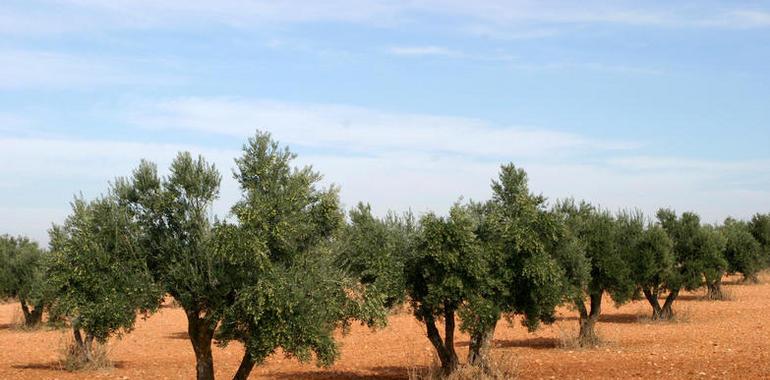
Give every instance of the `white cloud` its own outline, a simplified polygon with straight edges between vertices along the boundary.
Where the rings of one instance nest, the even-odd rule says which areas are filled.
[[[270,130],[281,141],[295,148],[310,148],[311,156],[301,155],[302,162],[312,163],[342,187],[346,201],[371,200],[379,212],[389,208],[444,209],[461,195],[477,198],[487,198],[489,180],[495,176],[500,163],[513,161],[531,174],[534,189],[554,198],[573,196],[590,200],[612,208],[639,207],[649,213],[662,206],[696,210],[711,220],[731,215],[742,217],[770,208],[770,164],[767,160],[727,161],[645,155],[643,144],[607,140],[543,129],[494,126],[482,120],[442,116],[385,113],[358,107],[331,105],[293,104],[237,99],[186,98],[167,101],[141,110],[134,120],[137,125],[247,137],[257,128]]]
[[[52,222],[61,223],[69,211],[69,201],[77,194],[82,193],[87,199],[106,192],[108,183],[117,177],[130,175],[141,159],[148,159],[157,163],[161,171],[165,170],[178,151],[189,151],[193,154],[201,154],[218,167],[223,176],[221,198],[214,206],[217,215],[226,216],[230,206],[239,198],[238,188],[230,175],[234,159],[238,153],[237,149],[227,150],[191,145],[125,142],[121,141],[35,138],[0,138],[0,192],[3,196],[0,202],[0,233],[27,234],[45,244],[47,240],[46,232]]]
[[[631,148],[635,145],[627,142],[596,140],[573,134],[536,128],[495,126],[482,120],[466,118],[415,114],[388,113],[359,107],[339,105],[285,103],[257,100],[222,98],[180,98],[153,104],[139,105],[129,111],[129,118],[136,126],[166,129],[191,130],[241,137],[249,136],[257,129],[272,130],[278,139],[295,145],[374,155],[387,151],[394,152],[419,152],[446,155],[461,155],[471,159],[530,156],[556,156],[584,149],[610,150]]]
[[[549,130],[495,126],[482,120],[445,116],[390,113],[350,106],[284,103],[244,99],[205,98],[181,98],[153,104],[133,104],[126,111],[136,125],[148,128],[170,128],[181,133],[193,131],[199,142],[191,144],[144,143],[108,140],[57,139],[34,137],[0,137],[0,231],[27,234],[45,243],[49,223],[62,221],[72,195],[81,191],[89,198],[101,193],[115,176],[128,175],[142,157],[157,162],[163,171],[178,151],[187,150],[213,161],[223,174],[222,199],[214,205],[217,215],[226,216],[230,206],[240,197],[239,190],[230,173],[242,142],[258,128],[271,131],[278,140],[300,153],[297,165],[311,164],[325,176],[324,183],[340,185],[342,201],[349,208],[359,201],[369,202],[380,215],[390,209],[444,212],[459,196],[483,200],[490,196],[489,184],[502,162],[512,162],[529,172],[532,191],[540,192],[552,199],[570,197],[587,200],[611,209],[638,207],[651,216],[659,206],[699,212],[711,223],[730,215],[744,219],[755,212],[770,212],[770,163],[766,160],[722,161],[644,154],[644,146]],[[230,146],[212,146],[211,140],[219,134],[243,139]]]
[[[720,17],[711,19],[699,20],[699,22],[702,26],[709,27],[724,27],[741,29],[760,28],[770,27],[770,12],[766,11],[752,10],[735,10],[721,14]]]
[[[394,46],[396,47],[391,47],[387,50],[390,54],[402,56],[435,56],[458,57],[464,55],[460,52],[443,47],[435,46]]]
[[[33,124],[31,120],[25,117],[10,113],[6,113],[0,112],[0,131],[6,131],[11,132],[20,130],[23,128],[31,126]]]
[[[124,60],[42,51],[14,50],[0,51],[0,88],[31,88],[35,89],[46,88],[78,88],[109,85],[166,84],[178,83],[178,79],[167,76],[162,77],[158,75],[137,72],[134,67],[141,62],[128,62]],[[128,67],[133,64],[133,68]]]
[[[703,161],[672,157],[642,157],[614,158],[614,153],[607,158],[579,164],[579,153],[556,161],[537,157],[515,158],[514,163],[528,171],[531,191],[542,193],[552,199],[570,196],[587,200],[611,209],[638,207],[650,215],[659,207],[673,207],[680,211],[693,210],[701,213],[705,221],[716,222],[729,215],[745,218],[756,212],[770,212],[770,166],[751,161],[741,162]],[[220,149],[199,145],[185,145],[94,140],[21,138],[0,140],[0,191],[3,195],[0,205],[0,231],[17,234],[26,234],[46,243],[46,231],[51,222],[60,222],[68,212],[68,201],[73,194],[83,191],[87,198],[105,191],[108,182],[116,176],[128,175],[141,158],[154,160],[163,171],[177,151],[184,150],[202,154],[217,165],[223,175],[222,198],[214,207],[217,215],[226,216],[230,206],[240,197],[238,186],[229,174],[235,157],[241,153],[236,146]],[[419,213],[429,210],[444,212],[459,197],[486,199],[490,194],[489,183],[497,174],[499,164],[508,160],[474,160],[462,155],[434,153],[405,148],[399,151],[383,151],[374,155],[352,155],[336,152],[312,152],[298,156],[297,165],[311,164],[325,176],[324,182],[340,185],[343,203],[349,207],[360,201],[370,201],[376,212],[382,214],[389,209],[400,210],[411,208]],[[734,181],[751,177],[753,184]]]
[[[175,0],[163,1],[141,0],[48,0],[33,9],[7,7],[0,12],[0,33],[59,33],[78,30],[110,30],[128,28],[198,27],[202,25],[224,25],[240,28],[258,28],[277,24],[315,22],[345,22],[394,27],[417,22],[423,17],[434,15],[451,17],[459,30],[485,29],[483,35],[521,38],[541,38],[555,33],[559,26],[598,24],[609,24],[650,27],[721,28],[758,28],[770,26],[770,12],[759,9],[694,5],[651,4],[645,3],[632,5],[624,2],[586,1],[476,0],[330,0],[322,1],[304,0],[282,1],[258,0]]]

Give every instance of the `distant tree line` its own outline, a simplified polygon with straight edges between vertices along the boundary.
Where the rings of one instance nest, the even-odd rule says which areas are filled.
[[[0,236],[0,296],[19,300],[28,327],[42,323],[44,309],[50,318],[70,327],[77,346],[88,359],[94,344],[132,331],[138,315],[152,315],[170,295],[182,308],[187,318],[187,331],[195,354],[197,379],[214,379],[213,345],[241,344],[246,349],[234,379],[247,379],[252,369],[280,348],[285,355],[329,367],[340,355],[334,332],[359,322],[373,328],[385,326],[390,309],[407,302],[437,354],[444,374],[450,374],[459,367],[455,335],[461,330],[471,337],[466,363],[488,370],[492,339],[501,319],[519,315],[528,331],[554,321],[557,306],[573,306],[579,314],[579,345],[597,344],[596,326],[606,294],[618,305],[642,298],[651,304],[651,319],[674,319],[674,304],[681,291],[706,288],[708,299],[721,299],[724,274],[741,273],[746,283],[757,282],[759,272],[770,265],[770,214],[756,214],[749,222],[727,218],[722,225],[703,224],[696,213],[660,209],[652,221],[636,210],[610,211],[582,201],[567,199],[548,204],[546,198],[530,191],[525,171],[510,164],[502,165],[489,200],[458,202],[445,214],[426,213],[417,218],[411,212],[375,217],[366,203],[344,212],[335,186],[321,187],[322,175],[310,167],[293,166],[296,155],[261,131],[245,144],[233,174],[243,194],[224,221],[211,216],[211,208],[219,193],[221,173],[203,158],[180,152],[163,177],[155,164],[143,160],[130,176],[115,179],[101,197],[89,200],[77,197],[65,222],[50,229],[50,245],[46,250],[24,237]]]

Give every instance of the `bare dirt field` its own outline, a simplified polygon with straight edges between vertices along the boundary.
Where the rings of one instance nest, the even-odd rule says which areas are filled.
[[[560,311],[558,323],[529,334],[517,321],[512,325],[501,323],[495,337],[494,356],[515,367],[519,378],[591,379],[604,378],[770,378],[770,276],[763,275],[763,284],[749,286],[737,284],[737,278],[728,278],[725,287],[734,300],[717,302],[703,300],[701,293],[684,293],[674,306],[683,319],[675,323],[650,323],[645,320],[650,308],[645,302],[636,302],[615,309],[608,300],[598,330],[606,343],[595,349],[558,348],[564,336],[576,333],[576,313],[566,309]],[[75,373],[62,370],[59,363],[61,347],[70,331],[45,329],[29,332],[19,330],[13,323],[20,312],[16,303],[0,304],[0,379],[194,379],[194,361],[191,347],[185,336],[186,325],[182,310],[166,307],[147,320],[140,320],[135,331],[109,344],[110,356],[116,365],[113,369]],[[388,328],[374,332],[359,326],[342,338],[342,357],[332,368],[320,369],[311,364],[301,364],[277,354],[251,374],[253,379],[405,379],[409,372],[429,366],[433,359],[433,352],[421,325],[407,313],[391,316]],[[218,379],[230,379],[239,363],[243,349],[235,344],[225,349],[215,348],[215,366]],[[467,349],[467,336],[461,335],[459,342],[460,355],[464,356]]]

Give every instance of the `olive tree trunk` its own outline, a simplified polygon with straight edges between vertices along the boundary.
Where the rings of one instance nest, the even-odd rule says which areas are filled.
[[[74,338],[77,350],[79,350],[82,354],[84,359],[88,362],[93,361],[93,346],[94,336],[90,333],[86,333],[86,337],[84,340],[82,335],[78,316],[73,321],[72,325]]]
[[[247,350],[243,356],[242,360],[236,373],[233,378],[233,380],[247,380],[250,374],[256,363],[256,362],[248,352]]]
[[[707,296],[706,296],[708,300],[724,300],[725,298],[724,292],[722,290],[722,279],[719,275],[718,278],[714,280],[707,279]]]
[[[759,281],[757,273],[753,273],[744,273],[742,282],[746,284],[755,284],[759,283]]]
[[[495,322],[491,325],[485,328],[481,328],[471,334],[467,363],[480,368],[488,374],[491,370],[491,366],[489,360],[489,354],[493,340],[497,322],[495,318]]]
[[[30,309],[30,306],[24,298],[19,298],[19,303],[20,301],[22,311],[25,319],[25,327],[34,327],[40,324],[42,320],[44,306],[39,304],[35,305]]]
[[[671,290],[666,298],[665,302],[660,311],[658,319],[665,320],[672,320],[675,315],[673,311],[672,306],[674,302],[678,296],[680,289]]]
[[[652,312],[651,319],[654,320],[659,320],[661,311],[662,308],[659,302],[658,297],[659,294],[657,289],[642,289],[643,293],[646,299],[652,308]]]
[[[457,368],[459,363],[454,344],[455,320],[455,309],[445,305],[444,313],[445,325],[445,330],[443,340],[436,325],[436,321],[432,315],[425,318],[428,338],[436,350],[441,364],[442,372],[446,375],[453,373]]]
[[[214,380],[214,371],[212,351],[212,341],[216,326],[216,323],[205,317],[200,316],[200,312],[196,310],[186,312],[188,321],[188,333],[196,358],[196,380]]]
[[[578,339],[578,343],[582,347],[596,346],[599,342],[599,339],[596,333],[595,326],[601,314],[601,307],[603,291],[599,291],[590,295],[590,310],[586,309],[583,300],[578,300],[577,305],[580,316],[580,327]]]

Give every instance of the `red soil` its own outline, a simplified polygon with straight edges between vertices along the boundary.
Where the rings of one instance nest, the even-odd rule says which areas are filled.
[[[573,311],[561,309],[558,322],[530,334],[517,321],[512,325],[502,321],[495,337],[494,357],[505,357],[505,363],[515,365],[519,378],[591,379],[604,378],[770,378],[770,277],[764,276],[764,284],[748,286],[735,284],[737,278],[728,278],[725,287],[735,300],[719,302],[701,300],[701,293],[684,293],[674,305],[684,320],[676,323],[649,323],[644,320],[649,313],[649,306],[642,301],[616,308],[607,301],[598,330],[605,343],[599,348],[581,350],[557,348],[562,336],[575,333],[577,322]],[[109,344],[110,356],[116,368],[86,372],[66,372],[59,367],[60,349],[69,331],[42,330],[31,332],[20,331],[12,323],[21,312],[15,303],[0,305],[0,379],[194,379],[194,360],[190,344],[185,338],[185,316],[178,308],[164,308],[147,320],[139,320],[135,331]],[[356,325],[349,335],[342,337],[342,358],[330,369],[320,369],[311,364],[302,364],[277,354],[252,372],[252,379],[405,379],[409,371],[429,366],[434,355],[422,326],[407,313],[391,316],[388,328],[374,332]],[[225,349],[216,348],[214,353],[216,374],[219,379],[230,379],[240,361],[242,350],[236,343]],[[467,352],[467,337],[461,334],[458,345],[461,357]]]

